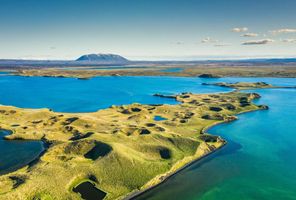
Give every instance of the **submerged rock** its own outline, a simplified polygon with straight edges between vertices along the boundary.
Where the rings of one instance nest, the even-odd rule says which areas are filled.
[[[155,94],[152,96],[158,97],[167,98],[171,98],[175,99],[177,97],[173,95],[168,95],[158,94],[159,93]]]

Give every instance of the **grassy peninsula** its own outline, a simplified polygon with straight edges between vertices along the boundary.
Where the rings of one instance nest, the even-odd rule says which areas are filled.
[[[147,105],[135,104],[119,106],[115,106],[92,113],[57,113],[47,109],[25,109],[8,106],[0,106],[0,128],[13,131],[10,135],[6,136],[6,140],[42,140],[49,146],[40,158],[30,165],[13,172],[0,176],[0,199],[80,199],[80,195],[71,190],[84,181],[89,181],[106,194],[105,199],[121,199],[135,192],[144,190],[159,183],[182,167],[214,151],[226,143],[222,138],[205,133],[204,130],[208,127],[218,123],[231,121],[236,119],[235,114],[260,109],[266,109],[266,107],[254,105],[250,100],[261,97],[254,93],[249,94],[236,92],[219,94],[204,94],[200,95],[188,93],[168,97],[177,99],[181,104],[173,105]],[[159,116],[163,120],[156,121],[155,116]]]

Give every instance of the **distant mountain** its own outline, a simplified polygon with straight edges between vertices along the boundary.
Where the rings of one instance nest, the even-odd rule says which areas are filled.
[[[126,64],[130,62],[129,60],[119,55],[113,54],[86,54],[88,55],[84,55],[78,58],[76,61],[83,62],[99,63],[104,64]]]
[[[31,68],[54,67],[81,66],[97,66],[132,65],[139,65],[143,66],[148,65],[165,65],[182,64],[186,65],[191,64],[197,65],[202,64],[218,64],[222,66],[247,66],[252,67],[252,66],[275,65],[280,65],[291,66],[296,65],[296,58],[265,58],[251,59],[229,60],[204,60],[180,61],[176,60],[148,61],[143,60],[141,61],[135,61],[129,60],[119,55],[113,54],[88,54],[82,56],[75,60],[36,60],[14,59],[0,59],[0,68]]]

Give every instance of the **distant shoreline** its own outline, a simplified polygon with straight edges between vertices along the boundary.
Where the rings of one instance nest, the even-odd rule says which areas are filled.
[[[193,65],[180,64],[176,65],[153,65],[127,66],[129,65],[115,67],[109,66],[84,66],[54,67],[0,67],[0,72],[10,71],[12,75],[27,76],[54,77],[64,78],[68,77],[84,79],[101,76],[164,76],[187,77],[215,78],[224,77],[268,77],[291,78],[296,78],[296,63],[292,65],[256,65],[252,66],[244,65],[234,65],[227,63],[221,64],[220,62],[212,65],[203,64]]]

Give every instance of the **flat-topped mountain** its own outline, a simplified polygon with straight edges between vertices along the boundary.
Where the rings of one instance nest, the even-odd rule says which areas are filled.
[[[76,61],[91,62],[96,62],[108,64],[109,63],[116,64],[116,63],[120,64],[124,64],[129,62],[130,61],[120,55],[112,54],[86,54],[88,55],[84,55],[78,58]]]

